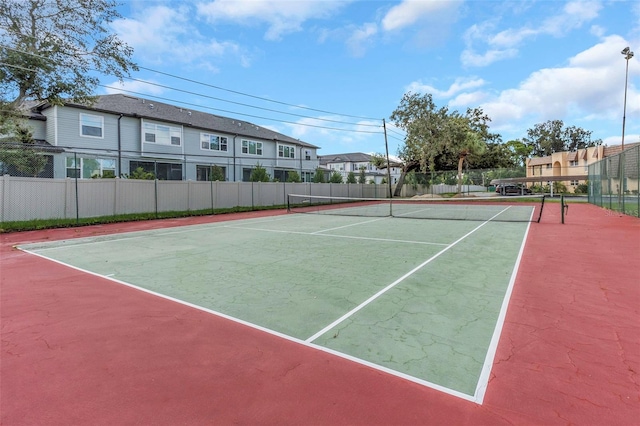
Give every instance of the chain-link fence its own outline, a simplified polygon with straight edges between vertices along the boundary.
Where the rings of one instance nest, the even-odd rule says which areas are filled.
[[[405,187],[403,191],[409,195],[412,193],[437,194],[457,192],[458,180],[458,170],[450,170],[448,171],[436,171],[425,173],[412,172],[407,174],[404,181]],[[460,182],[461,192],[465,193],[478,192],[491,192],[495,191],[495,187],[490,183],[495,179],[500,179],[526,177],[526,171],[524,167],[509,169],[505,168],[487,169],[463,169],[462,178]]]
[[[588,166],[588,198],[590,203],[632,216],[640,217],[640,197],[639,190],[640,162],[640,145],[623,151],[619,154],[610,156]]]

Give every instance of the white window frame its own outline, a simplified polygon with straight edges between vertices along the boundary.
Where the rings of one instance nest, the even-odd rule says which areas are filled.
[[[151,143],[159,145],[171,146],[178,147],[182,146],[183,136],[181,127],[176,127],[166,124],[162,124],[145,121],[142,124],[142,143]],[[178,138],[178,144],[174,143],[174,138]],[[149,136],[153,136],[153,140],[150,140]]]
[[[255,141],[247,140],[242,140],[242,147],[241,149],[243,154],[259,156],[263,156],[263,144],[264,143]],[[251,152],[251,147],[254,146],[254,153]]]
[[[278,144],[278,157],[282,158],[295,159],[295,146],[292,145]]]
[[[65,162],[67,172],[66,173],[68,178],[68,170],[76,170],[78,174],[78,179],[90,179],[94,176],[84,176],[84,162],[88,160],[96,161],[99,167],[98,172],[98,176],[103,176],[105,171],[113,171],[114,177],[116,176],[116,160],[112,158],[99,158],[81,157],[77,157],[67,156]],[[110,167],[107,162],[112,163],[114,167]],[[74,160],[78,160],[76,164],[74,164]]]
[[[208,151],[215,151],[228,152],[228,137],[215,134],[207,133],[200,133],[200,149]],[[217,138],[218,149],[211,148],[213,138]],[[205,149],[204,144],[207,144],[207,147]]]
[[[104,139],[104,117],[99,115],[90,114],[84,113],[79,113],[79,136],[84,137],[98,139]],[[91,121],[98,119],[100,122],[100,136],[84,134],[83,129],[83,122],[85,118]],[[88,127],[97,128],[99,127],[93,126],[86,126]],[[86,124],[91,124],[90,122]]]

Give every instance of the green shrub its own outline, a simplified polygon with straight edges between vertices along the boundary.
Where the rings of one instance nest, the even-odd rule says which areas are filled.
[[[301,178],[299,174],[295,171],[289,171],[288,174],[287,178],[287,182],[292,183],[299,183],[301,182]]]
[[[258,163],[257,163],[255,167],[252,169],[250,177],[250,181],[253,182],[269,182],[272,180],[271,179],[266,170],[263,166]]]
[[[343,179],[341,173],[335,170],[331,174],[329,182],[332,183],[343,183]]]

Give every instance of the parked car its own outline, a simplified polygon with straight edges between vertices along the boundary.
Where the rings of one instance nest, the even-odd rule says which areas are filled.
[[[523,185],[517,184],[504,184],[496,186],[496,192],[502,195],[529,195],[533,192],[530,189]]]

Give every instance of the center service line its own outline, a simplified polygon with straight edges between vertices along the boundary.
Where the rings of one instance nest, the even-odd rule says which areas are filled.
[[[312,342],[330,330],[350,317],[363,308],[413,274],[449,250],[495,218],[510,208],[511,206],[504,209],[463,236],[449,245],[439,252],[398,279],[379,291],[359,305],[304,341],[308,342]]]

